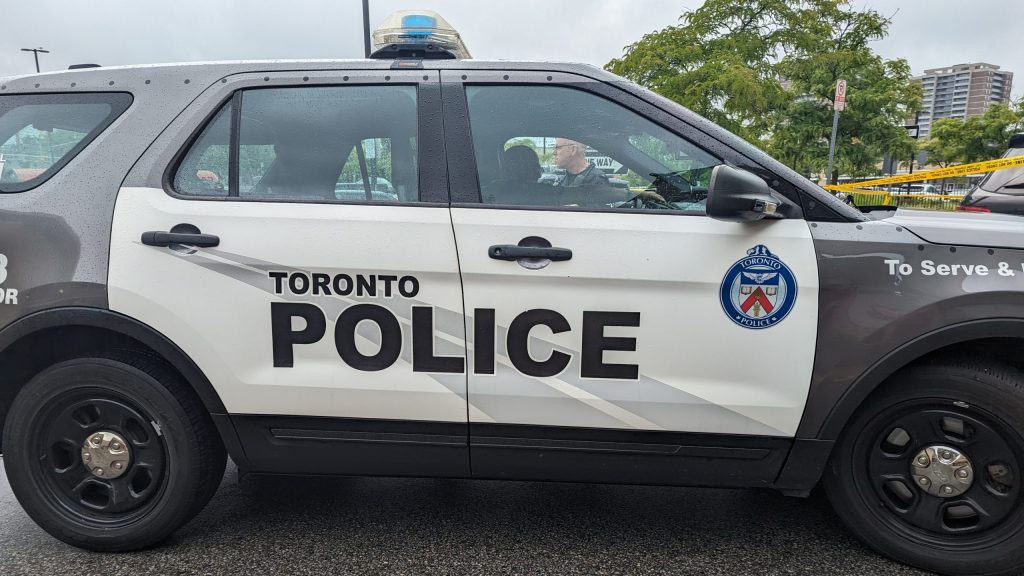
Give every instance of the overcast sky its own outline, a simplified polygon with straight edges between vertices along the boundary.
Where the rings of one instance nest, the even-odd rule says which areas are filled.
[[[0,76],[34,72],[33,56],[19,48],[45,47],[52,53],[39,55],[42,71],[65,69],[69,64],[89,62],[110,65],[232,59],[301,58],[359,58],[363,56],[361,0],[96,0],[0,0]],[[623,48],[647,33],[676,23],[684,9],[699,7],[701,0],[370,0],[372,29],[394,10],[424,8],[439,11],[461,34],[475,58],[577,61],[601,66],[622,53]],[[1004,0],[857,0],[854,5],[871,7],[894,18],[888,39],[875,43],[875,50],[886,58],[907,58],[915,75],[925,69],[975,61],[989,62],[1016,73],[1013,96],[1024,94],[1024,42],[1019,41],[1024,25],[1024,1]]]

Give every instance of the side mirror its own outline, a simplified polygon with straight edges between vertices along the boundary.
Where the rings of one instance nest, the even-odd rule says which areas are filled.
[[[763,180],[753,173],[723,164],[714,167],[711,175],[706,206],[706,213],[713,218],[726,221],[747,222],[760,220],[764,218],[778,218],[783,215],[777,213],[780,203]]]

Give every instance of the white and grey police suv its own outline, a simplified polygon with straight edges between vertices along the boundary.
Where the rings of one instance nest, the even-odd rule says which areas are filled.
[[[773,488],[799,497],[820,483],[850,529],[879,552],[913,565],[949,574],[1008,574],[1024,569],[1024,220],[1012,216],[897,212],[869,219],[746,143],[666,99],[590,66],[430,58],[450,55],[436,48],[390,44],[366,61],[275,61],[85,69],[0,80],[0,415],[5,470],[21,506],[50,534],[77,547],[105,551],[138,549],[159,542],[199,512],[217,489],[229,454],[242,473],[378,475]]]

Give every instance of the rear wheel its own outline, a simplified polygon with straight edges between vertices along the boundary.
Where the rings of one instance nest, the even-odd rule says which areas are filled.
[[[897,560],[944,574],[1016,574],[1024,570],[1024,508],[1021,504],[1024,466],[1024,374],[1009,368],[966,364],[919,365],[900,372],[858,412],[848,426],[835,449],[824,484],[833,506],[855,534],[872,547]]]
[[[158,360],[130,356],[122,358],[84,358],[62,362],[42,372],[31,380],[14,400],[4,431],[5,466],[12,489],[27,513],[48,533],[72,545],[99,551],[119,551],[143,548],[161,541],[199,512],[213,494],[224,472],[226,454],[201,404],[177,374]]]

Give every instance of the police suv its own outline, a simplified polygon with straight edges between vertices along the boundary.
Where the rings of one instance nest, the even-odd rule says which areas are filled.
[[[4,463],[14,493],[29,515],[52,535],[75,546],[102,551],[140,549],[162,540],[200,511],[218,487],[229,454],[242,473],[381,475],[772,488],[801,497],[820,483],[850,529],[878,552],[910,564],[949,574],[1009,574],[1024,570],[1024,221],[1014,216],[900,211],[867,217],[731,134],[662,97],[588,65],[470,61],[440,17],[421,13],[397,15],[378,35],[377,58],[361,61],[263,61],[89,69],[0,79],[0,417]],[[541,165],[558,165],[572,177],[589,150],[620,164],[626,190],[595,176],[540,183]]]

